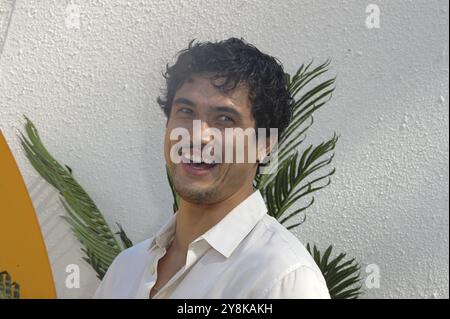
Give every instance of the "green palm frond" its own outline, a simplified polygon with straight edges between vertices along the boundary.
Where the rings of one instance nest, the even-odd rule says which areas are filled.
[[[114,259],[123,249],[133,245],[121,227],[119,233],[123,246],[120,245],[98,208],[90,197],[72,175],[71,169],[67,166],[63,166],[56,161],[47,150],[43,144],[33,123],[27,117],[25,127],[27,137],[20,133],[21,142],[27,157],[32,165],[42,177],[59,191],[61,201],[67,213],[63,218],[69,223],[75,235],[84,246],[83,250],[88,258],[84,258],[95,270],[99,278],[102,279],[106,271]]]
[[[334,156],[333,151],[338,140],[336,133],[327,141],[316,146],[310,145],[300,154],[298,149],[305,139],[305,133],[313,124],[313,113],[330,100],[334,87],[335,78],[328,79],[317,84],[303,93],[307,86],[328,70],[330,59],[315,68],[311,68],[312,60],[308,65],[302,64],[298,70],[292,78],[287,73],[288,87],[295,100],[293,112],[293,118],[290,124],[280,136],[277,147],[272,155],[277,157],[276,165],[267,167],[269,174],[258,174],[255,178],[255,184],[265,199],[268,207],[268,213],[279,220],[283,224],[299,214],[305,212],[314,202],[313,195],[307,204],[284,216],[292,205],[307,196],[329,185],[331,181],[330,176],[336,172],[334,168],[324,173],[322,169],[330,164]],[[301,222],[286,227],[291,229],[303,223],[306,218],[305,213]],[[328,181],[321,186],[324,180]]]
[[[5,271],[1,271],[3,272],[0,272],[0,299],[20,299],[20,286],[19,284],[15,282],[11,282],[11,277],[9,273]]]
[[[121,225],[118,223],[116,223],[119,229],[119,231],[114,234],[118,234],[125,248],[129,248],[133,246],[133,244],[132,242],[127,236]]]
[[[331,152],[334,149],[337,139],[336,135],[332,139],[313,148],[310,146],[303,152],[300,159],[297,150],[291,155],[281,164],[275,177],[261,192],[265,198],[268,208],[268,213],[276,218],[283,224],[295,216],[304,211],[314,203],[314,196],[307,205],[297,209],[283,218],[282,217],[293,204],[305,197],[329,185],[331,181],[329,177],[335,173],[335,168],[311,180],[307,181],[307,177],[331,163],[333,155],[328,158],[323,159],[327,153]],[[290,229],[301,224],[301,222],[290,226],[286,227]],[[324,185],[319,185],[324,179],[328,180]]]
[[[356,299],[363,293],[362,289],[360,273],[360,266],[354,259],[345,260],[346,254],[344,253],[339,254],[335,259],[329,259],[333,248],[331,244],[322,255],[315,244],[312,249],[309,243],[308,243],[306,248],[313,257],[324,277],[332,299]]]
[[[334,88],[335,78],[333,78],[323,81],[309,89],[305,88],[321,75],[327,71],[331,60],[326,60],[323,64],[311,69],[312,60],[308,65],[302,64],[291,80],[290,74],[286,74],[289,89],[295,101],[293,108],[293,118],[289,125],[279,137],[277,147],[271,156],[277,157],[278,167],[282,166],[297,149],[305,139],[304,135],[314,122],[313,113],[325,104],[331,99]],[[269,166],[267,169],[271,174],[257,174],[255,181],[256,187],[261,190],[265,188],[268,184],[276,178],[276,167],[273,168]],[[303,94],[303,90],[308,90],[304,93]]]

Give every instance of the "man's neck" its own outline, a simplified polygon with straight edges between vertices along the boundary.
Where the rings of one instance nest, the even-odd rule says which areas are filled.
[[[196,204],[185,201],[181,198],[176,220],[175,237],[170,248],[178,253],[186,254],[190,243],[210,229],[226,216],[229,212],[243,201],[255,191],[251,185],[247,188],[234,193],[225,200],[212,205]]]

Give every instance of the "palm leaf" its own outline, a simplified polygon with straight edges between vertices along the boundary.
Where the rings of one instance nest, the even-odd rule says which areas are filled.
[[[327,71],[331,60],[326,60],[324,63],[310,70],[312,60],[308,65],[302,64],[298,70],[292,78],[287,73],[288,87],[292,96],[296,101],[293,107],[293,118],[289,125],[279,137],[278,144],[271,156],[276,158],[280,167],[301,144],[306,139],[304,135],[314,122],[312,114],[330,100],[334,89],[335,78],[333,78],[323,81],[309,89],[304,94],[303,91],[307,85],[312,84],[312,81]],[[272,167],[270,166],[266,169],[270,174],[258,174],[255,179],[257,188],[261,190],[276,177],[276,166]]]
[[[15,282],[11,282],[11,277],[9,273],[5,271],[1,271],[3,272],[0,272],[0,299],[20,299],[20,286],[19,284]]]
[[[300,154],[298,149],[305,139],[305,133],[313,124],[313,113],[329,101],[334,90],[335,78],[325,80],[306,90],[307,86],[328,70],[330,59],[315,68],[311,68],[312,60],[308,65],[302,64],[298,70],[292,78],[287,73],[288,87],[293,97],[300,96],[293,105],[293,118],[290,124],[280,136],[277,145],[272,155],[278,160],[270,163],[265,174],[258,174],[255,178],[255,185],[260,191],[265,200],[268,207],[268,213],[278,219],[280,223],[284,224],[299,214],[303,213],[303,218],[300,222],[286,227],[290,229],[301,225],[306,219],[305,211],[314,203],[314,197],[309,195],[329,185],[331,181],[330,176],[336,172],[334,168],[324,173],[323,169],[331,163],[334,156],[333,152],[338,140],[336,133],[327,141],[316,146],[310,145]],[[298,208],[288,214],[288,211],[293,204],[307,197],[310,197],[309,203]]]
[[[83,250],[87,257],[83,258],[96,270],[98,278],[102,279],[109,266],[117,255],[124,249],[129,247],[133,244],[126,235],[121,226],[119,224],[119,234],[123,245],[120,245],[104,218],[100,211],[94,202],[72,175],[72,170],[67,166],[63,166],[56,161],[47,150],[43,144],[34,125],[26,116],[26,120],[25,129],[27,137],[20,133],[20,139],[27,157],[32,165],[42,177],[59,191],[62,203],[67,213],[63,218],[69,223],[75,235],[84,246]]]
[[[313,257],[324,277],[332,299],[354,299],[359,297],[363,293],[362,289],[360,273],[360,265],[356,262],[354,258],[349,260],[345,260],[346,254],[342,253],[333,259],[329,260],[332,252],[332,246],[331,244],[322,255],[315,244],[312,249],[309,243],[306,246],[308,251]]]
[[[125,248],[129,248],[133,246],[133,244],[131,240],[128,237],[122,227],[119,223],[116,223],[119,228],[119,232],[114,233],[119,235],[122,242]]]
[[[282,217],[293,204],[305,197],[329,185],[331,181],[329,177],[335,173],[335,168],[312,179],[307,180],[312,174],[330,164],[333,158],[333,154],[327,158],[324,157],[333,150],[337,141],[337,137],[335,135],[332,139],[313,148],[310,146],[305,150],[300,159],[298,151],[294,151],[280,166],[274,179],[266,185],[266,187],[260,190],[267,203],[269,215],[273,216],[279,220],[282,225],[298,214],[303,212],[312,205],[314,201],[314,196],[306,206],[300,207],[283,218]],[[323,185],[324,179],[328,181]]]

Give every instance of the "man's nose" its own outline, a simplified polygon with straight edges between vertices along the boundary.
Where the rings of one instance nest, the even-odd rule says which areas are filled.
[[[211,134],[211,128],[212,128],[207,121],[202,120],[201,123],[200,127],[201,139],[201,144],[204,145],[208,144],[209,142],[213,140],[213,136]]]
[[[201,145],[205,145],[212,141],[213,137],[211,133],[212,126],[210,125],[209,125],[208,121],[202,120],[194,120],[193,125],[193,132],[192,137],[198,141],[200,141]]]

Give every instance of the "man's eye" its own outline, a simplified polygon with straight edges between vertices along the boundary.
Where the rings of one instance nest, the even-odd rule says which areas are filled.
[[[221,121],[226,122],[233,122],[233,119],[225,115],[220,115],[218,119]]]
[[[179,111],[180,112],[184,114],[191,114],[193,113],[191,109],[187,108],[180,108]]]

